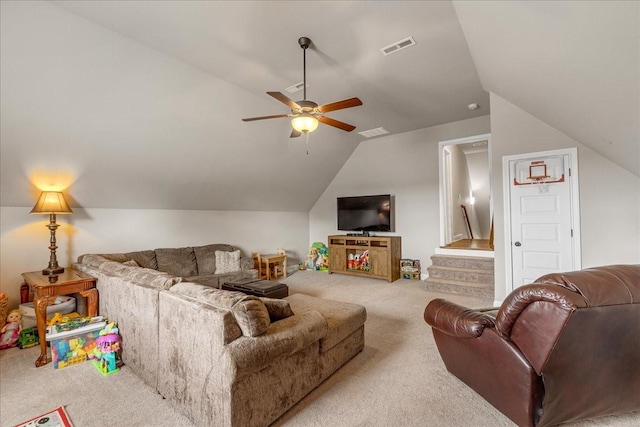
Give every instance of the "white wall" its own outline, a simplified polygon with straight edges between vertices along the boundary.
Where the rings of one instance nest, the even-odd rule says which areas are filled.
[[[458,145],[451,145],[446,148],[450,153],[451,167],[451,192],[452,196],[451,219],[452,237],[453,241],[470,238],[468,228],[462,212],[461,205],[465,205],[471,227],[474,221],[471,214],[470,203],[471,185],[467,160],[465,155]]]
[[[74,208],[74,215],[58,215],[59,228],[56,233],[58,248],[57,255],[60,266],[68,266],[84,253],[100,253],[125,252],[163,247],[197,246],[212,243],[227,243],[239,247],[245,256],[253,252],[274,253],[277,248],[286,248],[290,267],[297,264],[300,259],[305,259],[308,252],[308,214],[304,212],[190,211],[122,209],[86,209]],[[19,303],[19,287],[22,282],[21,273],[40,270],[49,264],[49,247],[48,215],[29,215],[30,208],[18,207],[1,207],[0,212],[0,291],[9,295],[11,308]]]
[[[477,228],[473,225],[474,237],[481,239],[489,239],[490,233],[491,216],[490,211],[490,184],[489,161],[489,155],[487,151],[472,153],[466,154],[467,163],[472,187],[473,195],[475,198],[475,205],[468,207],[477,219],[478,223]]]
[[[395,135],[391,135],[363,141],[357,148],[310,211],[309,220],[309,242],[320,241],[326,244],[328,235],[345,233],[337,230],[336,197],[343,196],[390,194],[395,197],[395,233],[375,233],[379,235],[398,235],[402,237],[402,256],[406,258],[421,259],[424,273],[440,240],[438,142],[453,139],[489,133],[490,116],[476,118]]]
[[[502,174],[502,156],[565,148],[578,147],[578,155],[582,254],[582,268],[621,263],[640,263],[640,178],[604,158],[587,147],[492,93],[491,98],[492,170],[492,183],[494,202],[496,300],[503,300],[511,286],[505,276],[504,214]]]

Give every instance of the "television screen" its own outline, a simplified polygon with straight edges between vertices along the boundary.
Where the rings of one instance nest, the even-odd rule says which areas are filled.
[[[345,197],[337,197],[337,215],[338,229],[345,231],[361,231],[366,232],[373,231],[388,232],[393,231],[392,220],[392,207],[390,195],[375,195],[371,196]]]

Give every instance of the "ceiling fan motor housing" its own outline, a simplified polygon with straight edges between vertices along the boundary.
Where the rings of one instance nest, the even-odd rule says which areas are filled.
[[[316,107],[318,107],[318,104],[312,101],[304,100],[295,102],[302,108],[298,109],[300,110],[292,108],[292,114],[309,113],[318,114]]]

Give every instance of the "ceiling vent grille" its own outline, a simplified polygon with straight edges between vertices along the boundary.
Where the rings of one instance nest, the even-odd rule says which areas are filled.
[[[404,39],[394,43],[386,47],[379,49],[385,56],[395,53],[412,46],[417,45],[413,37],[408,37]]]
[[[304,85],[304,82],[300,82],[298,83],[293,85],[286,88],[285,91],[289,93],[295,93],[303,89]],[[308,88],[311,86],[308,84],[305,86]]]
[[[367,138],[369,138],[374,137],[390,133],[387,130],[382,127],[378,127],[380,128],[376,128],[364,131],[358,132],[358,134],[359,134]]]

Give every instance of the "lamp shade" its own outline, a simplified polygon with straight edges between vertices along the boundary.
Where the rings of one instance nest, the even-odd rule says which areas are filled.
[[[293,128],[297,131],[303,133],[313,132],[318,126],[318,121],[315,117],[308,115],[304,114],[293,118],[291,122]]]
[[[72,214],[73,212],[67,203],[62,193],[61,192],[47,191],[41,192],[41,194],[33,209],[31,210],[30,214]]]

